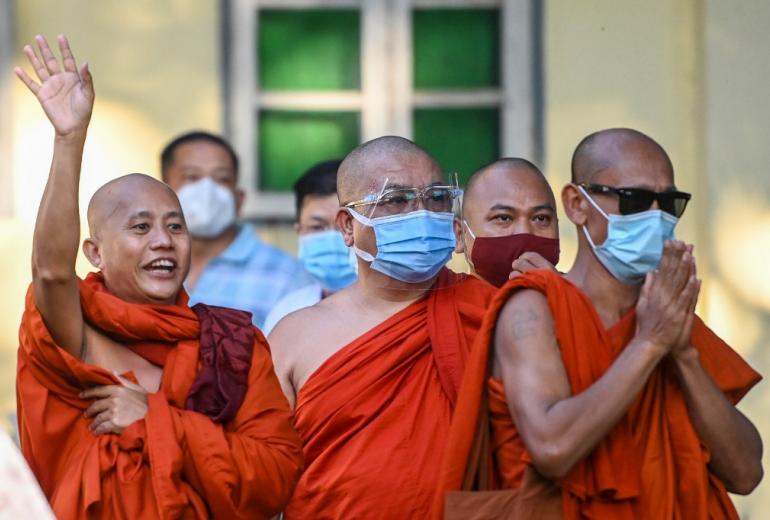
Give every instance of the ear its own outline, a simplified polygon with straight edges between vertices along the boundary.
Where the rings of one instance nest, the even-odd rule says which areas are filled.
[[[589,205],[575,184],[569,182],[562,190],[562,203],[566,214],[569,220],[576,225],[581,226],[585,225],[590,210]]]
[[[236,215],[240,215],[241,210],[243,203],[245,199],[245,191],[241,188],[236,188],[234,195],[235,199]]]
[[[462,222],[456,217],[453,222],[453,227],[456,238],[456,244],[454,252],[458,254],[464,253],[466,249],[464,241],[464,235]]]
[[[99,244],[97,240],[89,237],[84,240],[82,248],[84,254],[91,264],[94,267],[101,270],[103,267],[103,259],[101,253]]]
[[[353,217],[351,216],[346,208],[340,208],[337,213],[335,219],[335,224],[337,228],[342,234],[344,242],[348,247],[352,247],[354,242],[353,233]]]

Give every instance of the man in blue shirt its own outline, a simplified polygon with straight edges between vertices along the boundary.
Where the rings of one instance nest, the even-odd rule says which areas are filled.
[[[342,160],[330,160],[316,164],[303,174],[293,186],[296,201],[297,221],[295,227],[299,236],[298,257],[304,268],[316,278],[316,283],[291,292],[280,300],[267,316],[263,329],[263,334],[268,335],[274,326],[285,316],[292,312],[315,304],[331,294],[352,284],[357,278],[357,267],[355,257],[345,244],[341,233],[336,227],[335,221],[339,208],[339,200],[337,194],[337,171]]]
[[[238,158],[231,146],[221,137],[205,132],[195,131],[178,136],[165,147],[161,155],[162,178],[178,195],[192,240],[192,263],[185,285],[190,297],[190,306],[198,302],[250,311],[255,326],[262,327],[268,313],[278,300],[288,293],[315,282],[296,259],[261,241],[257,236],[252,226],[235,222],[246,194],[237,186],[238,170]]]

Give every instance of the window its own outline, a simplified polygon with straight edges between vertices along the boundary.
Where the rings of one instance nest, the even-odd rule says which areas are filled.
[[[13,176],[11,158],[12,143],[10,134],[12,126],[11,113],[11,96],[10,87],[13,80],[12,73],[14,42],[13,24],[14,16],[12,0],[0,0],[0,218],[11,217],[13,213]]]
[[[503,155],[537,156],[539,139],[536,105],[538,10],[535,0],[230,0],[228,18],[228,118],[230,135],[243,160],[242,184],[249,194],[244,213],[250,219],[291,219],[294,207],[290,190],[296,178],[317,161],[342,157],[359,142],[390,133],[411,138],[431,152],[447,172],[457,172],[462,182],[480,165]]]

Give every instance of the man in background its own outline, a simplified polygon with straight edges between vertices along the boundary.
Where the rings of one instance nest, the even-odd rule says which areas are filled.
[[[236,223],[245,195],[238,185],[238,158],[229,143],[219,136],[201,131],[192,131],[176,137],[161,152],[161,166],[162,178],[178,195],[192,240],[192,260],[185,286],[190,296],[190,305],[201,303],[244,310],[251,313],[253,323],[261,328],[269,311],[281,297],[292,291],[314,283],[313,278],[306,273],[297,260],[260,240],[251,225]]]
[[[337,172],[342,160],[330,160],[316,164],[304,173],[296,182],[293,187],[296,200],[297,220],[295,227],[299,236],[298,256],[303,267],[316,278],[317,283],[295,290],[282,298],[268,315],[262,330],[266,336],[280,319],[292,312],[315,304],[325,297],[355,282],[357,278],[357,267],[355,258],[345,243],[342,235],[335,225],[335,219],[339,209],[339,200],[337,194]]]

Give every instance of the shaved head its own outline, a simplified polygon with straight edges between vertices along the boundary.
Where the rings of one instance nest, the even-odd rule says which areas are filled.
[[[337,176],[337,189],[341,205],[356,200],[371,192],[375,192],[382,189],[385,180],[407,183],[411,181],[426,185],[434,181],[442,181],[442,172],[440,166],[425,150],[406,138],[395,136],[384,136],[367,142],[360,145],[350,152],[340,165]],[[401,172],[409,172],[416,175],[403,176]]]
[[[538,187],[555,210],[555,199],[550,186],[539,168],[529,161],[522,158],[501,158],[477,170],[469,179],[464,190],[462,202],[462,210],[464,215],[466,209],[476,204],[479,197],[487,198],[490,192],[503,183],[510,183],[519,185],[523,183]]]
[[[101,186],[94,194],[88,204],[87,215],[89,230],[92,236],[98,236],[102,226],[118,209],[142,199],[149,193],[160,193],[167,194],[176,199],[176,195],[168,185],[148,175],[139,173],[132,173],[117,178]]]
[[[625,128],[613,128],[592,133],[583,139],[578,145],[573,155],[571,167],[572,183],[591,182],[596,174],[613,167],[624,166],[639,169],[649,165],[655,164],[668,171],[673,179],[673,166],[666,152],[658,143],[648,136],[636,130]]]
[[[189,268],[190,260],[190,239],[178,199],[169,186],[147,175],[135,173],[116,178],[99,188],[89,202],[87,213],[90,235],[83,243],[83,251],[93,266],[100,270],[111,293],[128,302],[141,303],[175,303]]]

